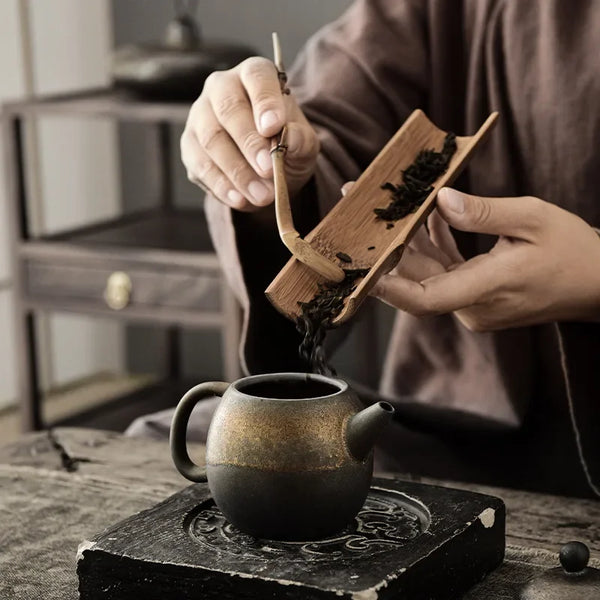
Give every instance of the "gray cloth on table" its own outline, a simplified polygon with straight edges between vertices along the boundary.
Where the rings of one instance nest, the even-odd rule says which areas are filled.
[[[160,440],[168,439],[169,431],[174,410],[173,408],[161,411],[137,418],[126,430],[125,435],[132,437],[142,437]],[[190,417],[188,428],[188,442],[205,443],[211,419],[213,414],[221,399],[220,397],[210,397],[204,399],[197,404]]]

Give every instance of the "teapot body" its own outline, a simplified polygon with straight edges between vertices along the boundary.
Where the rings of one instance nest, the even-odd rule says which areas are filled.
[[[211,423],[207,443],[206,466],[208,483],[216,503],[228,519],[241,530],[254,535],[276,539],[316,539],[338,531],[350,522],[363,505],[369,490],[373,467],[373,452],[360,461],[351,454],[346,439],[348,423],[363,407],[359,399],[344,382],[310,375],[313,384],[322,384],[324,395],[305,398],[287,398],[284,390],[272,392],[274,380],[269,376],[249,377],[231,385],[225,393]]]

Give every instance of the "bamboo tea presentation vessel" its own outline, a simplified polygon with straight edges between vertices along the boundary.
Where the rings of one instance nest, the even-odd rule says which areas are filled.
[[[337,264],[345,269],[370,269],[365,277],[358,281],[354,290],[345,300],[341,311],[333,321],[333,325],[339,325],[352,317],[380,276],[388,272],[397,265],[407,244],[434,208],[438,191],[454,181],[466,165],[476,147],[484,140],[496,121],[498,113],[492,113],[474,136],[456,136],[456,150],[445,173],[436,180],[429,195],[417,210],[389,226],[387,221],[376,217],[374,209],[387,207],[392,199],[389,191],[380,187],[388,181],[396,185],[402,182],[402,171],[411,165],[420,151],[426,149],[440,150],[447,133],[434,125],[421,110],[415,110],[348,192],[305,239],[316,252],[331,261],[344,254],[351,262],[339,260]],[[275,308],[295,322],[301,311],[299,303],[310,301],[319,290],[319,285],[328,281],[323,276],[293,256],[286,264],[264,292]]]

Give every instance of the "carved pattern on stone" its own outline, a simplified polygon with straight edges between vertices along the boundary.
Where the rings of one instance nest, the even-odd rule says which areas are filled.
[[[424,532],[427,527],[426,509],[407,496],[391,491],[372,488],[364,505],[352,524],[336,535],[320,540],[289,542],[259,539],[241,532],[228,522],[211,499],[205,502],[190,513],[186,519],[188,533],[198,544],[226,554],[266,561],[278,558],[293,562],[332,561],[358,559],[396,550]]]

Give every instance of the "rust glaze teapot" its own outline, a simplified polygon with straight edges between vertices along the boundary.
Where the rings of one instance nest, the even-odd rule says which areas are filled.
[[[233,383],[209,382],[195,386],[184,395],[176,409],[171,426],[170,442],[172,456],[177,469],[190,481],[207,482],[214,500],[227,519],[240,530],[257,537],[284,540],[303,540],[318,539],[339,531],[351,522],[365,501],[372,477],[373,463],[373,446],[376,438],[391,418],[394,410],[390,403],[380,402],[365,408],[345,381],[319,375],[296,373],[280,373],[245,377]],[[201,399],[214,395],[223,396],[209,427],[206,452],[206,468],[199,467],[190,460],[186,445],[187,424],[193,408]]]

